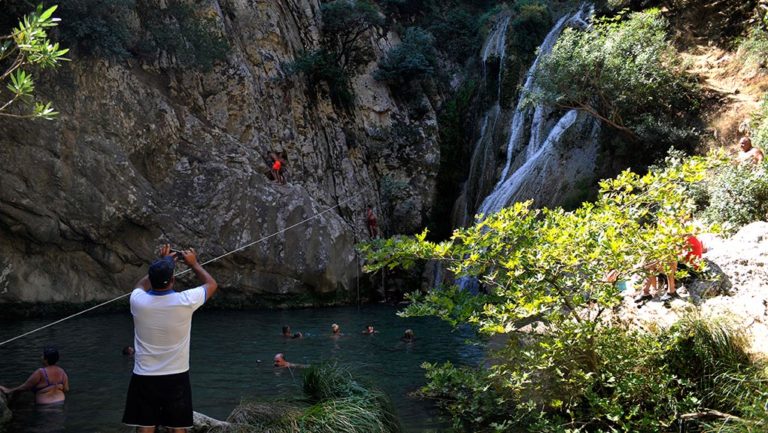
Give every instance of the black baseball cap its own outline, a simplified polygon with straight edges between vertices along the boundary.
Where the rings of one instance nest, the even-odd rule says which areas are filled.
[[[174,275],[175,263],[172,256],[167,256],[158,260],[157,260],[150,265],[148,273],[149,279],[153,289],[160,289],[166,287],[169,283]]]

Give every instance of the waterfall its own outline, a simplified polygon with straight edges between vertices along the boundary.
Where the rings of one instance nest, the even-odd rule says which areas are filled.
[[[461,197],[457,202],[457,209],[453,216],[454,225],[463,226],[470,222],[476,205],[471,194],[478,192],[489,191],[495,180],[486,174],[493,173],[493,168],[496,163],[494,155],[494,144],[493,139],[501,113],[500,99],[502,86],[501,87],[506,56],[506,39],[511,19],[510,15],[506,16],[497,21],[489,33],[483,45],[480,56],[484,83],[488,82],[488,63],[493,59],[497,61],[498,67],[493,103],[485,112],[480,123],[480,134],[474,146],[470,164],[468,182],[464,185]]]
[[[500,177],[492,191],[482,202],[477,213],[484,215],[493,214],[519,198],[518,194],[522,185],[540,166],[551,149],[558,144],[565,133],[577,123],[578,113],[574,110],[568,111],[555,122],[551,120],[557,109],[539,103],[534,108],[526,107],[523,99],[527,93],[534,91],[534,77],[542,58],[552,50],[559,36],[567,26],[585,27],[592,14],[592,7],[584,7],[573,13],[564,16],[557,21],[540,46],[535,60],[529,69],[511,122],[506,152],[506,161]],[[595,122],[580,116],[586,122]]]
[[[593,6],[583,6],[577,11],[566,15],[558,20],[539,47],[536,58],[527,72],[512,118],[509,123],[504,167],[498,180],[479,206],[476,213],[486,216],[497,212],[514,201],[536,198],[547,200],[550,205],[565,197],[563,191],[573,187],[576,179],[589,175],[593,172],[597,153],[597,141],[600,128],[599,122],[575,109],[562,113],[554,107],[542,104],[529,107],[524,100],[527,94],[535,91],[534,77],[544,56],[550,53],[562,31],[567,27],[586,27],[593,13]],[[472,158],[468,186],[475,182],[481,185],[484,173],[496,173],[494,166],[486,163],[492,158],[495,123],[500,119],[499,101],[500,89],[498,89],[496,103],[484,116],[480,134]],[[504,48],[499,48],[497,36],[492,33],[483,48],[484,74],[485,70],[486,53],[496,52],[504,56]],[[463,289],[475,293],[480,289],[476,278],[462,277],[454,282]],[[465,210],[464,226],[472,221],[473,209],[469,209],[470,205],[469,194],[466,188],[463,194]],[[566,140],[578,143],[566,150],[560,145]],[[473,191],[483,191],[480,186]]]

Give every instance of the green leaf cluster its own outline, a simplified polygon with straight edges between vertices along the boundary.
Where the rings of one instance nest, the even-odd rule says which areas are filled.
[[[768,172],[765,165],[757,167],[724,163],[713,169],[705,181],[691,188],[702,215],[710,223],[719,225],[727,232],[732,232],[745,225],[755,221],[763,220],[768,214]]]
[[[434,45],[434,38],[430,33],[419,27],[410,27],[406,29],[401,43],[390,50],[379,63],[378,68],[374,73],[374,79],[395,84],[403,84],[418,80],[429,78],[434,74],[437,61]]]
[[[0,82],[6,83],[5,89],[0,88],[0,116],[20,118],[37,118],[52,119],[58,114],[52,107],[50,102],[41,102],[33,100],[35,88],[32,69],[40,70],[57,67],[60,62],[67,60],[64,56],[68,51],[49,39],[48,32],[61,21],[53,15],[58,6],[46,8],[39,4],[36,10],[22,17],[9,35],[0,35]],[[11,92],[6,95],[4,91]]]
[[[443,11],[433,12],[428,29],[435,37],[435,46],[450,59],[459,64],[463,64],[480,49],[480,29],[482,20],[467,6],[462,5],[455,7],[450,7]]]
[[[456,276],[479,277],[487,292],[480,296],[486,303],[483,309],[476,312],[468,319],[488,333],[510,332],[518,328],[521,321],[542,317],[554,324],[570,321],[596,323],[601,311],[618,303],[618,288],[604,277],[609,270],[616,270],[622,279],[645,276],[644,264],[652,262],[672,263],[686,244],[684,234],[694,231],[689,218],[696,205],[688,193],[688,185],[701,181],[712,160],[697,157],[686,160],[670,159],[667,166],[642,176],[626,170],[616,178],[601,182],[599,199],[570,212],[559,209],[532,209],[529,203],[517,203],[495,214],[479,218],[475,226],[455,231],[450,240],[438,243],[427,241],[425,232],[415,238],[407,237],[392,238],[377,244],[362,244],[361,248],[368,260],[366,269],[372,272],[383,268],[408,267],[420,260],[439,260]],[[439,295],[452,296],[450,291]]]
[[[166,54],[175,60],[175,64],[180,68],[198,68],[204,70],[210,70],[216,62],[226,59],[229,52],[229,44],[219,29],[218,16],[208,9],[188,4],[179,0],[170,0],[166,9],[159,10],[155,7],[140,7],[138,11],[148,36],[140,41],[135,50],[140,57],[147,59],[153,59],[162,54]]]
[[[136,7],[136,0],[67,0],[60,11],[62,18],[67,24],[60,29],[62,40],[72,47],[76,47],[79,55],[123,59],[131,56],[131,51],[135,44],[135,36],[129,24]]]

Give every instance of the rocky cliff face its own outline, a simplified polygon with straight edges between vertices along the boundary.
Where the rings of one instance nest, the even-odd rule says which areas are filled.
[[[327,100],[310,101],[301,77],[287,77],[283,65],[303,50],[317,47],[320,24],[318,0],[279,0],[264,2],[237,0],[211,0],[209,8],[230,46],[229,58],[209,72],[176,69],[172,58],[160,57],[153,64],[72,57],[72,61],[51,74],[38,87],[43,97],[51,99],[61,114],[56,122],[0,120],[0,303],[103,300],[127,292],[144,273],[158,243],[196,247],[203,262],[274,233],[278,234],[207,267],[223,286],[222,300],[252,305],[304,299],[337,299],[355,287],[359,264],[353,244],[367,238],[364,216],[365,204],[390,217],[381,224],[398,231],[416,230],[429,210],[439,156],[434,108],[425,100],[428,110],[415,121],[392,97],[388,89],[365,73],[353,79],[358,101],[351,114],[335,109]],[[272,151],[286,156],[287,183],[281,186],[269,179],[265,159]],[[380,53],[390,45],[391,38],[371,34],[370,39]],[[291,227],[333,206],[339,206],[296,227]],[[410,132],[408,140],[401,137],[404,129]]]

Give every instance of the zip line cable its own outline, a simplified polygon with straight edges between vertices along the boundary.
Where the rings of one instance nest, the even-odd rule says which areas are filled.
[[[227,256],[250,247],[256,244],[267,240],[303,224],[343,205],[350,201],[362,192],[362,190],[334,206],[317,213],[301,221],[262,238],[239,247],[233,250],[202,263],[201,267],[221,259]],[[11,342],[53,326],[101,307],[126,297],[133,293],[131,292],[122,295],[61,319],[17,336],[0,343],[0,347]],[[174,274],[174,277],[180,276],[191,271],[191,267],[185,270]]]

